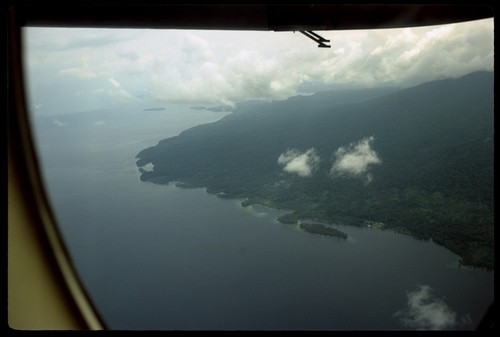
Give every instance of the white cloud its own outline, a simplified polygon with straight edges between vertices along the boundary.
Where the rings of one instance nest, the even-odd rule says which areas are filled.
[[[120,88],[120,84],[117,80],[113,78],[109,78],[108,80],[114,87],[119,88]]]
[[[127,103],[131,102],[136,101],[139,99],[137,98],[132,95],[126,90],[122,88],[120,88],[116,90],[110,90],[108,91],[108,95],[111,99],[112,97],[113,102],[120,103]]]
[[[151,172],[154,170],[154,165],[151,163],[147,163],[147,164],[141,167],[144,171]]]
[[[151,93],[154,98],[171,101],[189,101],[208,102],[232,105],[239,101],[251,99],[283,99],[295,94],[299,81],[299,75],[293,75],[293,70],[287,68],[288,76],[282,74],[285,70],[277,62],[274,57],[266,58],[259,51],[245,49],[229,51],[229,55],[220,60],[208,58],[204,59],[186,58],[180,61],[177,67],[166,64],[157,65],[157,70],[152,78],[151,87]],[[215,54],[215,50],[202,52],[208,54]]]
[[[72,112],[79,107],[73,100],[61,100],[61,92],[68,90],[88,92],[87,107],[102,107],[106,97],[112,105],[116,97],[91,95],[92,90],[101,86],[104,81],[111,83],[115,89],[126,89],[131,96],[137,97],[147,89],[153,99],[194,103],[208,102],[226,104],[252,99],[276,100],[293,96],[304,81],[329,84],[355,84],[364,86],[387,85],[399,85],[408,86],[446,77],[458,77],[477,70],[493,70],[493,18],[451,25],[379,30],[322,31],[321,35],[331,40],[332,48],[320,49],[305,36],[291,32],[165,30],[51,28],[24,28],[27,73],[33,101],[45,104],[36,114],[51,113],[56,114]]]
[[[284,153],[279,156],[278,161],[279,164],[284,166],[283,169],[286,172],[296,174],[302,177],[307,177],[311,176],[313,172],[317,167],[319,163],[320,159],[316,152],[315,148],[312,148],[303,153],[296,149],[289,149]]]
[[[39,50],[52,52],[56,51],[81,50],[85,48],[93,48],[97,46],[104,46],[128,40],[139,35],[137,31],[129,29],[120,30],[120,34],[116,34],[116,30],[108,29],[89,28],[85,29],[78,29],[78,34],[75,34],[75,28],[44,27],[42,28],[29,28],[30,33],[26,36],[28,44],[33,45]]]
[[[53,122],[53,124],[59,127],[64,127],[68,125],[70,123],[63,122],[58,119],[54,119]]]
[[[109,83],[111,83],[114,88],[113,90],[109,90],[107,91],[108,97],[110,97],[111,98],[113,102],[122,103],[126,103],[136,101],[138,100],[138,98],[133,96],[129,91],[122,87],[120,82],[114,78],[112,77],[107,79]],[[94,91],[94,93],[100,93],[95,91]]]
[[[331,168],[330,173],[332,176],[341,175],[360,176],[364,174],[368,171],[370,165],[379,164],[382,162],[377,153],[371,148],[371,144],[375,141],[375,137],[371,136],[362,139],[356,143],[352,143],[345,147],[339,147],[335,153],[336,159]],[[373,174],[366,174],[367,183],[370,183],[373,178]]]
[[[103,120],[97,120],[99,121],[95,121],[93,124],[97,126],[108,124]]]
[[[366,179],[364,185],[365,183],[365,186],[369,184],[370,184],[373,179],[373,174],[369,173],[365,175]]]
[[[483,70],[493,71],[493,20],[481,20],[473,22],[426,27],[398,29],[390,30],[386,33],[379,31],[370,31],[363,47],[359,49],[359,53],[350,53],[359,57],[349,62],[349,67],[334,74],[326,75],[328,82],[334,82],[343,81],[348,78],[357,77],[359,82],[369,85],[375,85],[383,83],[409,86],[432,80],[448,77],[456,78],[474,71]]]
[[[457,323],[456,314],[443,300],[435,297],[432,293],[431,287],[427,285],[420,285],[418,290],[407,293],[407,308],[406,308],[395,313],[394,316],[400,319],[404,326],[413,329],[439,330],[448,329],[455,327]],[[464,318],[462,323],[466,322],[468,318]]]

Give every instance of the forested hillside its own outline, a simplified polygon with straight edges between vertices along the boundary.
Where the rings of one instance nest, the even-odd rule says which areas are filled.
[[[224,197],[248,198],[244,204],[257,203],[295,211],[279,220],[290,223],[302,218],[364,226],[371,222],[383,223],[383,229],[391,229],[423,239],[432,239],[460,255],[463,264],[493,268],[493,149],[493,73],[479,72],[459,78],[431,82],[407,89],[384,88],[321,92],[314,95],[267,103],[256,102],[238,105],[233,113],[214,123],[197,126],[137,154],[139,168],[151,162],[155,169],[150,172],[141,169],[141,179],[158,183],[179,182],[186,187],[207,187],[208,192]]]

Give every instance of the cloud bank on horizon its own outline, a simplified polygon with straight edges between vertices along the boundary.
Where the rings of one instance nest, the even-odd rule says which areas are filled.
[[[493,18],[456,24],[398,29],[342,31],[326,31],[321,34],[331,41],[332,49],[320,49],[306,37],[292,32],[218,31],[51,28],[23,28],[28,88],[31,106],[40,108],[32,110],[39,115],[51,115],[90,110],[126,103],[140,103],[146,101],[229,104],[251,99],[277,100],[298,94],[300,85],[311,83],[369,86],[386,85],[412,86],[424,82],[447,77],[459,77],[474,71],[493,71]]]

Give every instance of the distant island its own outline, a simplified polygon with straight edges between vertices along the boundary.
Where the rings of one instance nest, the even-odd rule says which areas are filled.
[[[493,72],[477,72],[459,78],[434,81],[406,89],[384,88],[340,90],[270,102],[253,102],[237,105],[232,112],[216,122],[193,127],[174,137],[162,140],[155,146],[142,150],[137,156],[137,166],[142,167],[149,163],[155,164],[152,171],[142,171],[141,180],[162,184],[181,181],[183,188],[206,187],[208,192],[225,198],[243,198],[243,206],[256,204],[292,211],[278,218],[280,222],[297,224],[300,219],[311,219],[316,222],[361,226],[407,234],[422,240],[432,240],[459,255],[462,264],[490,269],[494,269],[494,208],[493,197],[494,175],[494,117]]]
[[[144,111],[161,111],[166,110],[165,108],[161,107],[155,107],[151,108],[146,108],[142,110]]]
[[[345,233],[341,231],[331,227],[329,227],[325,225],[314,223],[300,223],[299,228],[307,232],[320,235],[337,237],[345,240],[349,237]]]
[[[229,112],[235,110],[230,106],[226,105],[222,105],[220,106],[211,107],[199,106],[195,106],[191,107],[191,109],[196,110],[204,110],[218,112]]]

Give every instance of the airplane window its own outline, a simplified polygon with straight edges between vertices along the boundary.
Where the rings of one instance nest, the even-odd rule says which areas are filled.
[[[493,18],[454,24],[399,29],[315,31],[331,47],[321,48],[306,34],[287,32],[70,28],[26,27],[22,29],[29,111],[44,182],[63,237],[79,275],[99,313],[112,330],[474,330],[494,299],[493,176]]]

